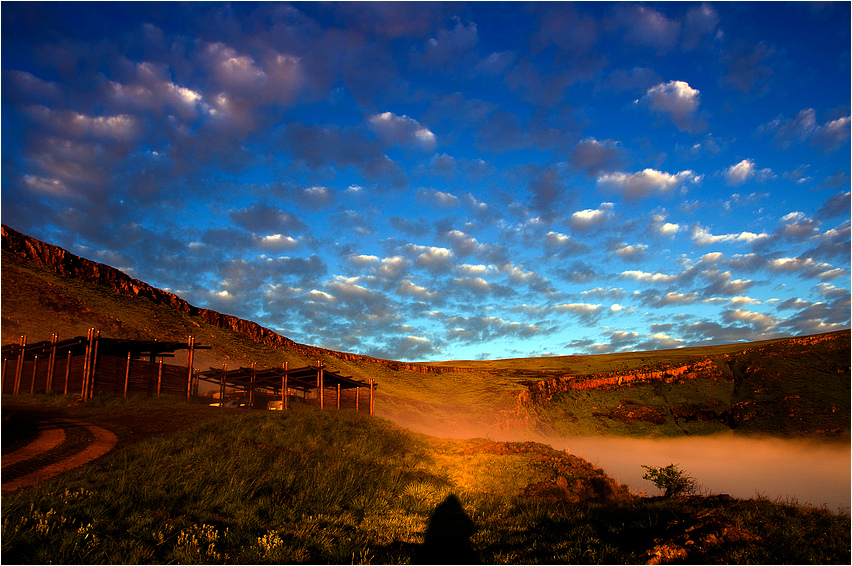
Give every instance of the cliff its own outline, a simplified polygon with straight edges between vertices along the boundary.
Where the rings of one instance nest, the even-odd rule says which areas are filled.
[[[284,349],[313,358],[323,358],[332,357],[347,361],[376,363],[394,370],[407,370],[425,373],[445,373],[457,371],[474,371],[467,368],[457,368],[416,364],[380,359],[352,353],[345,353],[298,343],[254,322],[208,309],[194,306],[178,296],[131,277],[116,268],[75,255],[60,247],[43,242],[3,225],[0,230],[2,236],[2,250],[11,254],[23,261],[40,265],[52,270],[62,277],[79,280],[109,289],[119,295],[143,297],[159,304],[167,305],[176,310],[201,319],[214,327],[231,330],[269,347]]]

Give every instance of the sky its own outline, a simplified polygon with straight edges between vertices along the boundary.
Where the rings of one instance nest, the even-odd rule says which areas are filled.
[[[50,3],[2,3],[2,222],[11,228],[111,266],[197,305],[257,322],[297,342],[388,359],[426,361],[607,353],[729,343],[831,331],[850,327],[850,3],[512,3]]]

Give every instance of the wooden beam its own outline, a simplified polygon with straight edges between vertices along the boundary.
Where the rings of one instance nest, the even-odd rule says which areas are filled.
[[[128,351],[127,356],[126,368],[124,386],[124,398],[127,398],[129,379],[130,370],[131,362],[131,353],[132,352]]]
[[[38,361],[38,355],[35,355],[34,357],[33,372],[32,377],[30,394],[34,394],[35,390],[35,384],[37,375]]]
[[[46,388],[46,393],[52,392],[55,367],[56,354],[58,338],[58,334],[54,333],[52,335],[51,342],[52,346],[48,364],[48,370]]]
[[[81,390],[81,396],[84,401],[87,397],[87,388],[89,365],[89,360],[92,347],[93,328],[89,328],[87,334],[87,340],[84,358],[83,376]]]
[[[187,399],[189,399],[191,395],[192,383],[193,368],[194,358],[194,346],[195,340],[194,336],[189,336],[188,341],[188,361],[187,363],[188,367],[187,390]]]
[[[72,358],[72,353],[70,348],[67,355],[67,360],[65,377],[64,390],[64,395],[68,394],[69,381]]]
[[[23,335],[20,340],[20,346],[16,369],[15,381],[13,391],[14,396],[19,394],[21,377],[26,346],[27,336]]]
[[[160,397],[163,368],[163,359],[164,358],[160,357],[158,367],[158,372],[157,393],[157,397]]]
[[[282,406],[283,410],[288,410],[288,398],[287,394],[288,384],[288,372],[287,374],[288,366],[288,362],[285,361],[283,365],[285,371],[283,375],[282,392]]]
[[[225,374],[227,371],[227,364],[223,364],[222,371],[223,372],[221,377],[220,388],[220,408],[222,407],[222,403],[224,403],[224,397],[226,385],[225,379]]]
[[[94,391],[94,383],[96,372],[98,356],[99,345],[100,339],[100,332],[98,328],[94,337],[94,349],[92,355],[92,361],[90,367],[89,392],[88,398],[91,399],[93,395]]]

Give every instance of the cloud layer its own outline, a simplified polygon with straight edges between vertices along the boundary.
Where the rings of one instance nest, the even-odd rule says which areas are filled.
[[[34,19],[27,4],[10,3],[3,11],[3,221],[14,228],[119,268],[197,304],[257,321],[297,341],[387,358],[414,360],[586,353],[699,345],[849,328],[850,223],[849,5],[613,4],[278,4],[44,4]]]

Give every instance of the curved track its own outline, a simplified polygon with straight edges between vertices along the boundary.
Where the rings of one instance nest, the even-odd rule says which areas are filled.
[[[109,452],[116,445],[118,438],[111,432],[101,427],[80,421],[68,419],[46,419],[35,422],[38,432],[37,437],[27,444],[2,457],[2,493],[7,493],[56,476],[62,473],[79,467]]]

